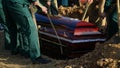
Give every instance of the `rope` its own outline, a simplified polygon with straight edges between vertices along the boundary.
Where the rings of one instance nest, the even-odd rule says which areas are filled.
[[[87,13],[88,9],[90,5],[90,3],[86,3],[86,8],[82,18],[82,21],[84,21]]]
[[[47,13],[48,18],[53,29],[54,30],[58,40],[59,44],[62,45],[62,42],[61,42],[58,34],[55,28],[54,24],[53,24],[49,14]],[[63,54],[63,50],[62,46],[60,47],[61,53],[62,54]]]
[[[66,47],[67,46],[62,45],[64,44],[59,44],[59,43],[48,40],[44,38],[39,38],[44,41],[45,41],[58,45]]]

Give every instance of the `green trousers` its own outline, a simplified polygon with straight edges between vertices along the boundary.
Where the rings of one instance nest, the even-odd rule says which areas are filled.
[[[3,4],[2,0],[0,0],[0,22],[4,28],[4,34],[5,38],[4,36],[5,40],[5,49],[9,49],[10,47],[9,48],[10,43],[10,39],[9,36],[10,38],[8,31],[8,29],[6,25],[7,25],[5,18],[5,15],[3,9]]]
[[[107,26],[106,32],[107,30],[106,34],[107,32],[107,37],[110,38],[118,32],[118,23],[114,21],[114,20],[110,18],[108,23]]]
[[[40,49],[38,36],[38,32],[36,27],[33,21],[31,14],[29,10],[29,8],[28,4],[23,3],[25,2],[20,2],[25,0],[18,1],[20,0],[15,1],[17,0],[5,0],[4,5],[6,9],[7,25],[9,29],[9,31],[11,42],[11,49],[12,53],[16,53],[18,52],[25,55],[26,55],[26,54],[31,56],[29,57],[33,60],[38,57],[40,56]]]

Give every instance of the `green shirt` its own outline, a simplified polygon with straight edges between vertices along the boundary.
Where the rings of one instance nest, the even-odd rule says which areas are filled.
[[[2,8],[2,0],[0,0],[0,8]]]
[[[37,0],[8,0],[6,1],[16,2],[22,4],[29,4],[36,1]]]
[[[118,17],[117,13],[117,9],[115,5],[114,7],[111,5],[116,4],[116,1],[114,0],[106,0],[105,5],[105,7],[104,11],[107,12],[108,11],[109,13],[109,8],[110,10],[112,6],[113,8],[110,14],[109,15],[110,18],[112,18],[112,20],[115,20],[113,21],[118,22],[118,18],[116,17]]]

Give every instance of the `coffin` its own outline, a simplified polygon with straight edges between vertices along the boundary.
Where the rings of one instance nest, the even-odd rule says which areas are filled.
[[[61,46],[65,47],[74,51],[75,50],[79,51],[84,50],[88,50],[94,47],[94,44],[97,42],[104,42],[105,40],[105,39],[104,35],[100,32],[99,31],[98,26],[97,28],[94,24],[87,22],[76,19],[71,18],[67,17],[59,16],[50,16],[50,18],[49,18],[46,16],[38,14],[36,14],[37,24],[41,25],[41,28],[39,29],[40,39],[44,41],[47,41],[44,43],[48,43],[48,42],[51,43]],[[51,46],[56,46],[54,45],[53,45]]]

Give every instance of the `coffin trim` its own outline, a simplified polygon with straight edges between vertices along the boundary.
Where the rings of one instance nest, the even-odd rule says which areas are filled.
[[[101,38],[91,39],[85,39],[73,40],[62,37],[59,36],[59,39],[62,40],[66,41],[70,43],[81,43],[94,42],[102,42],[106,40],[105,38]],[[43,34],[57,39],[57,36],[52,34],[47,33],[42,31],[39,31],[40,34]]]

